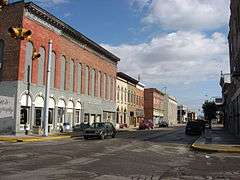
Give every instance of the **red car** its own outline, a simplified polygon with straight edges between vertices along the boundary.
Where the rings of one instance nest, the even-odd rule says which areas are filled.
[[[140,121],[139,125],[139,129],[142,130],[149,129],[153,129],[154,125],[153,126],[153,121],[149,119],[144,119],[146,120]]]

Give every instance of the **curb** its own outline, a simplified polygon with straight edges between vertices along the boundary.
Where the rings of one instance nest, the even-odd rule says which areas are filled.
[[[49,136],[50,137],[36,137],[30,138],[32,137],[28,138],[16,138],[16,137],[14,138],[10,137],[12,138],[6,137],[0,137],[0,141],[5,142],[15,143],[18,142],[42,142],[54,140],[58,140],[71,138],[71,136],[57,136],[53,137]]]
[[[191,146],[192,149],[203,152],[210,152],[227,153],[239,153],[240,155],[240,145],[229,145],[213,144],[198,144],[197,142],[201,137],[197,139]]]

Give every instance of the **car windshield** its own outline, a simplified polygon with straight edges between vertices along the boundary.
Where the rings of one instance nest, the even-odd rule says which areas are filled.
[[[105,124],[103,123],[94,123],[90,126],[93,128],[101,128],[105,126]]]

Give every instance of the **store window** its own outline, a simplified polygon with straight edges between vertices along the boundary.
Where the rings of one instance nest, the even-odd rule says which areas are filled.
[[[58,123],[62,123],[65,122],[65,106],[66,108],[65,101],[61,99],[58,101],[58,106],[57,104],[58,110],[57,109],[58,113],[57,119]]]
[[[21,96],[21,102],[20,100],[21,104],[20,117],[20,124],[28,124],[30,119],[30,113],[32,101],[30,96],[25,94]]]

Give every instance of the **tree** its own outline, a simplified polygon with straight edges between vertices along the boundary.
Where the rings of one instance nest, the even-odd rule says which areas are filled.
[[[209,124],[209,128],[211,128],[211,120],[216,118],[216,115],[217,107],[214,101],[205,101],[203,105],[202,106],[203,111],[205,120],[207,120]]]

